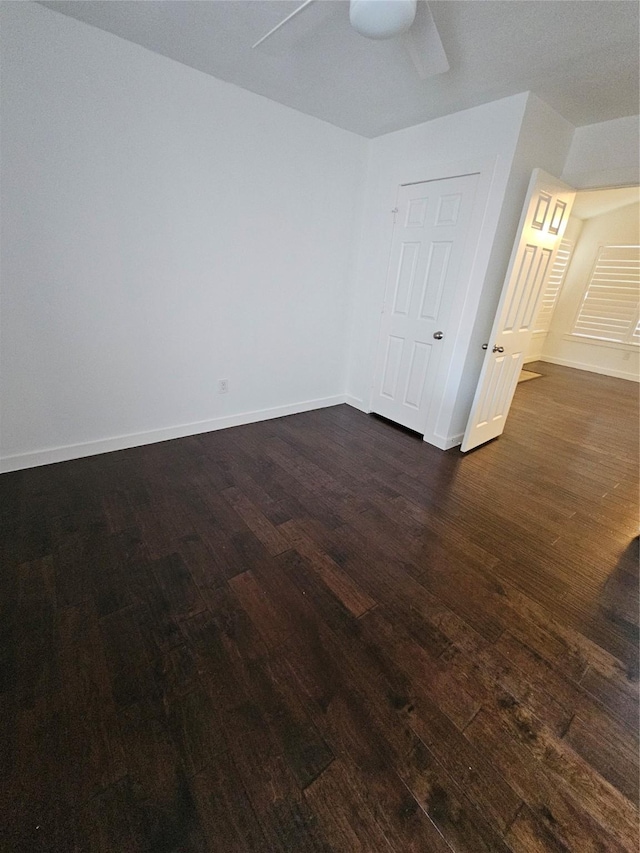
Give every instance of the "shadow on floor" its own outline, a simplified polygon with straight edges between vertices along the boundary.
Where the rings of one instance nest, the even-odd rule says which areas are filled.
[[[625,633],[637,648],[640,637],[640,595],[639,591],[640,581],[639,575],[640,537],[636,536],[630,543],[621,556],[616,566],[604,584],[600,605],[603,612],[608,619],[623,629]],[[638,678],[638,662],[636,658],[635,667],[635,680]]]

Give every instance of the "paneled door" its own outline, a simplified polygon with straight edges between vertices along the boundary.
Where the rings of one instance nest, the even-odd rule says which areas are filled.
[[[401,186],[399,190],[375,368],[371,410],[424,435],[427,415],[444,340],[447,336],[451,311],[466,246],[478,176],[473,174]]]
[[[502,434],[521,370],[532,336],[541,298],[553,267],[575,198],[575,190],[542,170],[536,168],[532,175],[501,298],[489,342],[470,416],[461,447],[463,453]]]

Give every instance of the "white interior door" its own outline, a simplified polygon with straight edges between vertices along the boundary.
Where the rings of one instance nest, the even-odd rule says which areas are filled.
[[[450,316],[469,230],[478,174],[464,176],[402,186],[399,190],[377,354],[372,404],[373,411],[421,433],[425,432],[426,417],[444,338],[447,334]]]
[[[553,267],[556,255],[570,215],[576,191],[558,179],[537,168],[532,175],[502,294],[461,449],[464,452],[500,435],[503,431],[522,365],[530,343],[541,296]]]

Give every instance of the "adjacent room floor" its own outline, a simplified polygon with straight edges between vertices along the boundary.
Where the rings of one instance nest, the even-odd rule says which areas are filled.
[[[3,534],[0,684],[3,759],[0,831],[2,851],[215,851],[452,852],[637,850],[638,739],[637,498],[637,385],[547,364],[530,366],[544,377],[519,386],[504,437],[468,455],[439,451],[399,428],[345,406],[2,476],[0,482]]]

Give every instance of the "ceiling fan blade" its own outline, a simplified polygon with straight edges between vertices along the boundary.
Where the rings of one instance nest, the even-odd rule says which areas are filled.
[[[252,45],[252,49],[257,47],[269,38],[288,22],[316,0],[306,0],[303,3],[256,42]]]
[[[449,64],[437,29],[430,9],[427,2],[419,2],[415,22],[409,31],[403,34],[402,38],[408,54],[421,80],[449,71]]]

